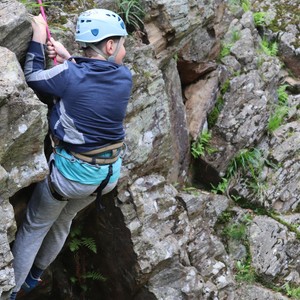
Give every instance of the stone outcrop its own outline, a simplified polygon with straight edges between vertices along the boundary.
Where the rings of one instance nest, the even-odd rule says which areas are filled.
[[[43,143],[47,129],[47,108],[45,104],[41,103],[31,89],[27,87],[23,72],[15,54],[6,48],[0,46],[0,67],[1,71],[0,92],[0,130],[1,136],[0,159],[0,182],[1,200],[0,205],[2,214],[1,221],[1,258],[1,272],[3,279],[0,291],[0,295],[4,292],[8,291],[12,288],[14,283],[12,265],[11,267],[12,257],[9,251],[9,243],[13,241],[16,228],[13,218],[13,210],[8,201],[16,192],[33,183],[42,180],[48,172],[48,168],[44,153]]]
[[[77,217],[74,227],[83,226],[83,236],[93,236],[98,250],[97,254],[88,255],[86,249],[80,249],[75,254],[70,252],[68,241],[61,254],[45,274],[46,285],[31,294],[27,299],[99,299],[112,300],[201,299],[285,300],[292,289],[299,286],[299,216],[296,212],[299,204],[299,92],[299,28],[293,23],[297,15],[296,0],[288,4],[291,9],[286,27],[272,27],[272,20],[282,24],[285,17],[279,13],[279,1],[251,1],[251,8],[246,12],[241,5],[219,1],[145,1],[142,6],[146,13],[143,32],[126,40],[127,57],[125,62],[133,74],[134,85],[125,123],[127,151],[118,189],[103,199],[107,210],[97,215],[92,206]],[[10,245],[17,229],[9,199],[14,205],[17,221],[22,213],[21,198],[30,193],[32,184],[47,176],[48,169],[44,151],[44,140],[47,133],[47,108],[26,85],[21,67],[31,32],[27,9],[16,1],[2,1],[0,5],[0,73],[0,129],[2,142],[0,146],[0,266],[0,298],[5,300],[14,283]],[[65,44],[76,55],[79,51],[72,39],[77,11],[89,8],[93,1],[82,3],[71,1],[57,4],[48,12],[50,23],[60,22],[67,17],[62,30],[53,30],[54,36]],[[226,175],[232,161],[240,152],[251,149],[260,153],[259,161],[252,161],[253,169],[239,170],[229,180],[227,188],[211,191],[211,183],[216,187],[221,177]],[[272,132],[268,130],[268,123],[278,104],[278,86],[287,84],[286,114],[280,127]],[[190,144],[197,140],[204,130],[210,130],[212,153],[205,152],[200,158],[191,159]],[[278,54],[274,56],[264,53],[261,48],[263,38],[273,39],[280,36]],[[83,279],[89,267],[107,277],[107,282],[93,282]],[[262,28],[254,23],[254,12],[261,11],[268,7],[270,17]],[[99,5],[114,9],[114,1],[94,1]],[[283,68],[282,61],[295,73],[294,79]],[[89,286],[88,290],[82,290],[76,281]],[[217,106],[219,113],[211,118]],[[14,14],[8,12],[13,6]],[[39,99],[46,100],[42,94]]]
[[[17,57],[20,61],[24,59],[32,32],[30,24],[30,20],[28,12],[23,4],[17,1],[13,1],[3,0],[0,4],[0,45],[9,49],[16,54]]]

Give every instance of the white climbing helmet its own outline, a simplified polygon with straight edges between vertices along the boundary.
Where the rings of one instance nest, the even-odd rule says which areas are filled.
[[[123,37],[128,35],[123,21],[120,16],[112,11],[104,9],[92,9],[81,13],[77,21],[75,40],[81,44],[84,48],[86,45],[84,44],[96,43],[101,41],[108,37],[117,36]]]

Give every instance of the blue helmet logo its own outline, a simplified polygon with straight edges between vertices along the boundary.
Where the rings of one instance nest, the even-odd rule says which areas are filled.
[[[92,29],[91,32],[94,36],[97,36],[99,32],[99,29]]]

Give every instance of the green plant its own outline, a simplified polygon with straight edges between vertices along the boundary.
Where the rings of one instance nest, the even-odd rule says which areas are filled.
[[[236,266],[236,273],[235,277],[237,281],[241,282],[253,283],[256,279],[256,274],[254,268],[252,267],[250,262],[247,262],[237,261]]]
[[[280,105],[287,105],[288,103],[287,104],[288,99],[288,95],[286,91],[286,89],[288,85],[282,85],[277,89],[278,101]]]
[[[275,40],[274,42],[268,41],[264,36],[263,38],[260,45],[264,53],[269,56],[276,56],[278,52],[278,44]]]
[[[233,27],[231,34],[231,38],[230,42],[228,42],[222,43],[221,52],[220,50],[219,58],[221,59],[229,55],[232,47],[233,46],[235,42],[239,40],[241,36],[240,31],[234,28]]]
[[[234,13],[238,11],[238,9],[242,8],[244,12],[249,11],[251,8],[251,2],[248,0],[229,0],[228,3],[229,3],[229,7]]]
[[[220,89],[221,94],[223,95],[229,90],[230,86],[230,79],[227,79],[223,84]]]
[[[40,4],[35,1],[33,2],[29,0],[20,0],[20,2],[26,6],[26,7],[31,9],[35,8],[39,8],[41,6],[46,7],[51,5],[51,2],[49,1],[42,2],[42,4]]]
[[[86,273],[83,277],[86,279],[90,279],[96,281],[101,281],[103,282],[107,280],[108,279],[101,274],[95,271],[90,271]]]
[[[220,58],[223,58],[229,55],[230,53],[231,47],[234,45],[231,43],[222,43],[222,45],[220,53]]]
[[[227,169],[226,174],[227,178],[229,178],[233,176],[240,170],[244,173],[249,171],[251,175],[254,179],[258,179],[257,178],[261,172],[262,168],[264,164],[264,160],[262,157],[261,151],[255,148],[251,149],[244,149],[240,150],[238,154],[232,159]]]
[[[280,127],[280,126],[283,122],[284,118],[288,115],[289,108],[286,106],[276,106],[274,113],[270,116],[268,123],[267,129],[269,133],[273,133],[276,129]]]
[[[198,189],[194,187],[185,187],[184,186],[183,191],[193,195],[195,196],[199,196],[200,194],[199,189]]]
[[[232,32],[232,41],[235,42],[239,40],[240,40],[241,36],[241,34],[239,30],[235,29],[233,29]]]
[[[265,158],[262,155],[261,151],[255,148],[251,149],[244,149],[240,150],[238,154],[231,160],[227,168],[225,175],[222,179],[218,186],[212,186],[212,193],[225,193],[230,192],[229,187],[233,179],[243,180],[243,184],[249,188],[253,193],[261,198],[265,193],[267,185],[261,181],[261,176],[264,166],[275,167],[275,165],[270,162]],[[233,198],[236,202],[241,199],[238,195],[234,195]]]
[[[207,119],[208,123],[208,127],[211,128],[216,124],[217,120],[222,109],[224,105],[224,99],[222,97],[218,97],[215,105],[211,112],[209,114]]]
[[[129,32],[138,31],[142,31],[142,30],[144,26],[143,19],[145,15],[145,13],[141,6],[141,5],[139,0],[118,0],[117,2],[118,12],[123,19],[126,25]]]
[[[225,227],[224,231],[223,229],[223,234],[232,239],[237,240],[246,240],[247,231],[247,227],[252,221],[252,216],[249,214],[245,214],[238,223],[231,224]]]
[[[244,11],[245,12],[250,11],[251,9],[251,2],[248,0],[241,0],[241,4],[242,8]]]
[[[276,129],[280,127],[280,126],[283,122],[289,111],[288,100],[288,95],[286,91],[287,85],[281,85],[277,90],[278,99],[278,103],[275,107],[274,111],[270,117],[268,123],[267,129],[269,133],[273,133]]]
[[[74,255],[75,271],[75,275],[70,277],[71,284],[77,285],[80,289],[82,293],[86,293],[88,290],[88,280],[99,281],[105,281],[106,279],[101,273],[95,270],[93,270],[91,265],[89,271],[87,268],[87,261],[86,263],[88,253],[87,253],[86,249],[90,250],[92,253],[97,254],[97,250],[96,243],[94,239],[90,237],[82,237],[82,227],[79,226],[72,229],[70,233],[69,241],[68,245],[70,250]],[[86,298],[82,294],[83,299]]]
[[[213,186],[215,185],[211,184],[212,187],[211,192],[215,194],[225,194],[227,192],[229,184],[229,180],[226,178],[224,176],[217,186]]]
[[[253,13],[254,23],[256,27],[258,27],[265,26],[267,22],[268,16],[269,15],[265,12],[255,12]]]
[[[286,283],[284,286],[285,290],[287,295],[296,299],[300,299],[300,287],[293,287],[288,284],[290,283]]]
[[[232,239],[237,240],[241,240],[245,239],[246,235],[247,229],[246,225],[241,223],[237,223],[239,224],[232,224],[228,226],[224,229],[223,234],[227,236]]]
[[[89,237],[82,237],[82,228],[80,227],[78,227],[71,231],[70,235],[71,239],[69,243],[69,248],[71,252],[75,252],[75,251],[79,250],[79,248],[83,246],[87,248],[94,253],[97,254],[97,249],[96,244],[94,239]]]
[[[209,131],[205,130],[202,133],[195,142],[192,143],[191,149],[191,153],[194,158],[197,158],[204,155],[206,153],[211,154],[215,152],[216,150],[212,148],[209,144],[211,139],[211,134]]]

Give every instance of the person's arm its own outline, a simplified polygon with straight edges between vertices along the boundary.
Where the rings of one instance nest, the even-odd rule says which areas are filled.
[[[68,69],[68,64],[61,64],[52,68],[48,70],[44,70],[45,68],[45,46],[47,38],[46,27],[46,23],[41,15],[40,15],[33,18],[32,22],[33,34],[32,39],[27,53],[24,71],[27,83],[31,88],[40,92],[51,94],[56,96],[61,97],[66,86],[67,78],[66,73]],[[63,47],[66,52],[64,52],[66,55],[67,50]]]
[[[50,41],[47,41],[47,51],[48,57],[52,59],[56,58],[56,61],[60,64],[64,62],[65,60],[69,60],[71,56],[67,49],[59,42],[54,40],[54,38],[51,38]],[[74,60],[71,61],[75,62]]]

